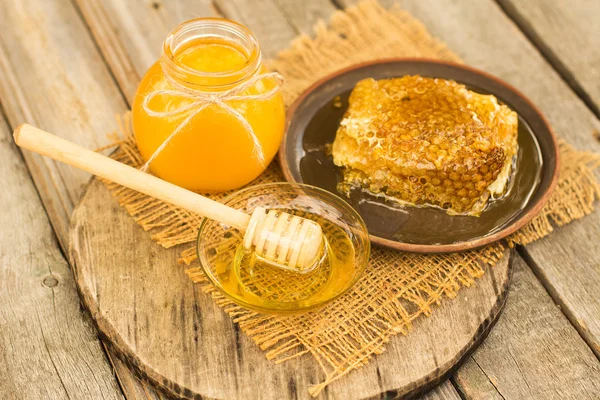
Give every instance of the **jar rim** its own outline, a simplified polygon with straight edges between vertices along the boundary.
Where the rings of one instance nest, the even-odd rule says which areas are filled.
[[[200,86],[212,86],[217,87],[234,85],[238,84],[254,75],[258,70],[261,64],[261,53],[258,41],[254,35],[247,27],[229,19],[213,17],[191,19],[180,24],[171,31],[163,43],[161,58],[161,64],[165,73],[185,83]],[[241,68],[227,71],[211,72],[197,70],[180,62],[176,59],[177,49],[189,41],[203,37],[219,39],[236,45],[243,50],[248,59],[247,63]],[[188,81],[184,77],[211,79],[218,83],[206,85]]]

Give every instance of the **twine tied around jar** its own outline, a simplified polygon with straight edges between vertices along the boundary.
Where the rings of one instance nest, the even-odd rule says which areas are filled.
[[[191,111],[190,113],[158,148],[140,169],[146,172],[150,165],[176,135],[198,114],[211,105],[216,105],[235,118],[243,125],[254,145],[253,154],[264,168],[266,167],[264,155],[261,145],[252,127],[242,114],[226,102],[231,101],[262,101],[270,99],[275,95],[285,80],[281,74],[274,72],[256,74],[244,82],[230,89],[219,92],[207,92],[193,89],[181,84],[167,74],[164,74],[172,89],[160,89],[147,94],[143,103],[143,109],[150,116],[162,118],[178,115]],[[159,96],[168,96],[191,100],[191,103],[166,111],[155,111],[150,106],[150,101]],[[260,94],[241,94],[263,79],[272,79],[276,83],[272,89]]]

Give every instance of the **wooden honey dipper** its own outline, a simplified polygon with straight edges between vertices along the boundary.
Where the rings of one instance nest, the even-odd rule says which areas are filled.
[[[268,210],[262,207],[257,207],[251,216],[245,213],[168,182],[63,139],[27,124],[23,124],[16,129],[13,136],[17,145],[64,163],[68,164],[119,184],[233,227],[244,233],[243,244],[248,249],[279,267],[294,271],[303,272],[311,270],[321,253],[323,238],[321,226],[314,221],[274,209]]]

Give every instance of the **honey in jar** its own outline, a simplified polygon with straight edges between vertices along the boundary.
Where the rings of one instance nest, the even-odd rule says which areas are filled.
[[[212,18],[200,18],[183,23],[172,31],[164,42],[161,57],[148,71],[139,85],[132,107],[132,119],[135,138],[140,152],[151,172],[163,179],[188,189],[199,192],[224,191],[241,187],[261,174],[276,153],[283,135],[285,118],[283,99],[278,90],[279,81],[262,65],[260,49],[257,40],[247,28],[229,20]]]

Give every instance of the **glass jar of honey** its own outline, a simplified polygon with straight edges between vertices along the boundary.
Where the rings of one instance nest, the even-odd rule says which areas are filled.
[[[163,179],[188,189],[199,192],[224,191],[241,187],[261,174],[276,153],[284,133],[285,113],[283,99],[278,89],[282,81],[278,74],[268,72],[261,62],[261,53],[257,40],[247,28],[229,20],[213,18],[200,18],[183,23],[174,29],[164,41],[161,57],[148,71],[139,85],[132,107],[132,119],[134,134],[140,152],[151,172]]]

